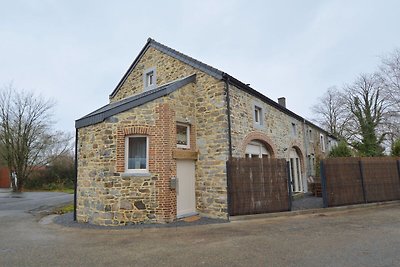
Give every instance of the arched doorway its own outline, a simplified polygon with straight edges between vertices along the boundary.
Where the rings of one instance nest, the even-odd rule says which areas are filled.
[[[301,164],[302,160],[301,155],[294,146],[293,146],[289,152],[289,163],[290,169],[289,167],[290,176],[291,180],[292,192],[302,192],[304,191],[302,175],[302,169]]]
[[[256,158],[254,157],[263,158],[267,158],[271,157],[271,153],[268,149],[265,144],[259,141],[255,140],[254,140],[247,144],[245,151],[245,157],[248,158]]]

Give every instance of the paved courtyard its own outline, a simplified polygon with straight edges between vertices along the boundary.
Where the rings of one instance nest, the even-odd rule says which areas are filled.
[[[40,217],[21,208],[13,209],[11,204],[0,201],[0,266],[187,266],[400,266],[400,204],[395,204],[342,211],[284,217],[258,219],[226,223],[168,228],[92,229],[60,226],[47,219],[39,221]],[[44,206],[38,201],[35,205]]]

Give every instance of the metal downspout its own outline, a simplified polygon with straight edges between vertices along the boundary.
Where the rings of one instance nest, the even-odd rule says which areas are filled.
[[[75,137],[75,173],[74,190],[74,207],[73,220],[76,221],[77,219],[76,213],[77,205],[77,178],[78,164],[77,159],[78,161],[78,128],[76,128]]]
[[[232,158],[232,153],[233,155],[232,148],[232,141],[231,122],[231,113],[230,102],[229,83],[229,77],[225,77],[225,83],[226,89],[225,87],[226,93],[227,110],[228,122],[228,134],[229,152],[229,158]]]
[[[311,169],[309,165],[309,145],[308,134],[305,118],[303,121],[303,136],[305,152],[304,161],[305,171],[306,173],[305,182],[303,185],[303,190],[306,192],[308,192],[308,181],[307,183],[308,177],[311,173]]]
[[[232,143],[231,122],[231,116],[230,103],[229,82],[229,76],[222,76],[225,78],[226,101],[227,105],[228,128],[228,133],[229,153],[229,159],[233,158],[232,157]],[[227,218],[229,220],[230,213],[231,199],[229,190],[230,188],[230,180],[228,166],[228,161],[226,164],[227,190],[227,209],[228,213]]]

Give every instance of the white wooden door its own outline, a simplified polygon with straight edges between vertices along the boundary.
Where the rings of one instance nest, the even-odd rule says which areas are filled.
[[[296,149],[292,149],[290,152],[290,157],[289,161],[290,165],[290,173],[292,184],[292,191],[295,192],[302,192],[303,190],[302,172],[301,169],[300,160],[298,154],[295,150]]]
[[[177,160],[177,181],[178,179],[177,188],[177,217],[180,218],[190,216],[196,214],[195,191],[195,162],[192,160]]]

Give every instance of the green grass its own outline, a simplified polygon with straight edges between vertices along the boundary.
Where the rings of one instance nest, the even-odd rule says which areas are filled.
[[[74,206],[73,204],[70,204],[66,205],[56,209],[54,213],[58,214],[62,214],[72,212],[74,211]]]
[[[59,192],[71,194],[74,194],[74,188],[55,188],[57,189],[40,188],[30,189],[24,188],[23,192],[44,192],[42,191],[51,192]]]

